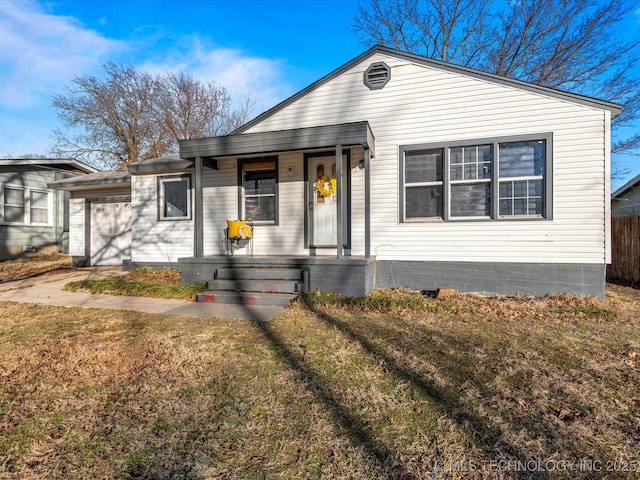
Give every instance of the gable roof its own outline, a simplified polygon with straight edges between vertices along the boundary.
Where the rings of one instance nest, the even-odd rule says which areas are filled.
[[[48,168],[52,168],[78,174],[85,174],[97,172],[98,170],[82,162],[72,158],[42,158],[28,159],[13,158],[9,159],[0,159],[0,166],[38,166]]]
[[[612,195],[612,199],[616,199],[620,197],[640,184],[640,174],[634,177],[622,186],[615,191]]]
[[[232,135],[241,134],[323,85],[334,79],[367,59],[377,54],[381,54],[421,65],[472,77],[498,84],[505,85],[527,91],[591,107],[610,111],[614,117],[620,114],[622,106],[615,103],[534,84],[485,72],[478,70],[449,63],[414,54],[401,51],[379,45],[373,47],[280,103],[259,115],[234,131]]]

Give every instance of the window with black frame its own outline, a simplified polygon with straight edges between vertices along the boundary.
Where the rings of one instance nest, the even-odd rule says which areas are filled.
[[[546,177],[550,168],[551,134],[545,134],[540,137],[534,136],[499,138],[485,141],[400,147],[402,186],[401,221],[494,219],[517,219],[552,218],[551,186]]]
[[[190,193],[191,181],[191,175],[182,175],[178,176],[159,177],[159,218],[168,220],[191,219],[191,197]]]
[[[247,162],[242,164],[241,173],[243,200],[243,206],[244,220],[259,224],[273,224],[277,222],[277,170],[275,161],[258,161],[254,162]]]

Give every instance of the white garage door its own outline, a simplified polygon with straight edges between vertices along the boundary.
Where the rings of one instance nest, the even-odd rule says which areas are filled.
[[[121,265],[123,260],[131,258],[131,202],[105,203],[93,203],[91,205],[91,265]]]

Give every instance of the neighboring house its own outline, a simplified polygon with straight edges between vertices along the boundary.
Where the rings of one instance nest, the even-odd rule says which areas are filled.
[[[640,216],[640,175],[637,175],[613,193],[611,199],[611,216],[614,217]]]
[[[212,288],[249,290],[259,289],[257,279],[288,277],[287,270],[296,270],[297,288],[323,289],[357,296],[382,286],[434,291],[440,285],[465,291],[536,294],[569,292],[604,295],[605,267],[610,260],[610,119],[621,111],[617,104],[517,81],[382,47],[373,48],[226,136],[180,141],[180,156],[146,161],[129,165],[132,215],[131,246],[121,258],[129,264],[178,264],[185,281],[214,280]],[[110,201],[107,194],[116,184],[93,185],[91,190],[81,190],[88,177],[76,181],[72,202],[72,226],[83,233],[71,236],[71,253],[87,261],[93,255],[87,241],[99,234],[90,230],[97,222],[87,223],[97,203]],[[241,252],[227,258],[223,234],[227,219],[250,219],[254,224],[253,258]],[[314,191],[317,179],[327,175],[337,178],[337,193],[324,198]],[[93,202],[85,198],[105,187]],[[129,202],[123,190],[115,200]]]
[[[42,159],[0,159],[0,259],[12,258],[27,252],[39,251],[46,248],[63,251],[68,248],[69,217],[68,212],[68,194],[49,188],[47,184],[61,179],[80,176],[97,170],[74,159],[44,158]]]

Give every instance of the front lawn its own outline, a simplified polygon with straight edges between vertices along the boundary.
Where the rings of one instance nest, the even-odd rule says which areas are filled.
[[[0,478],[187,478],[191,479],[326,478],[362,479],[383,478],[425,479],[526,478],[637,478],[640,467],[640,298],[635,290],[612,286],[605,301],[567,297],[496,299],[462,296],[416,304],[412,299],[339,302],[321,295],[310,295],[307,303],[297,302],[272,322],[229,321],[6,303],[0,305],[0,453]]]

